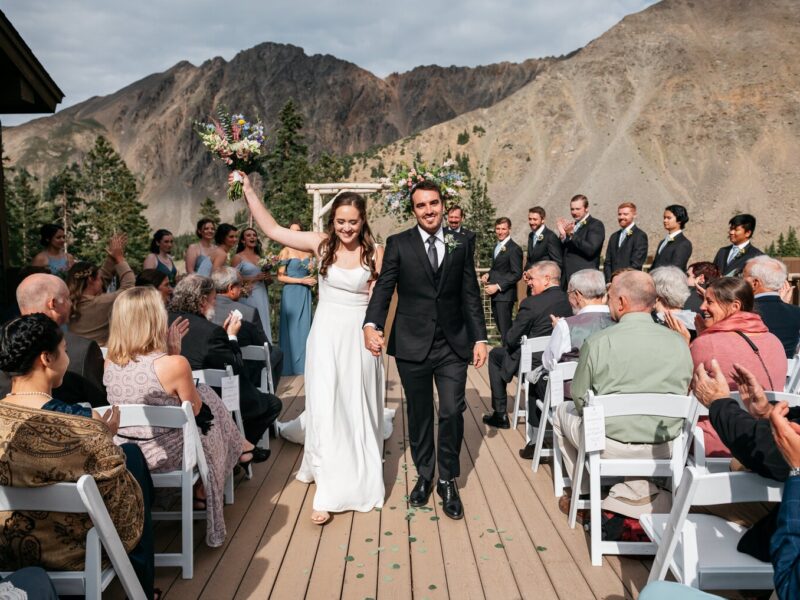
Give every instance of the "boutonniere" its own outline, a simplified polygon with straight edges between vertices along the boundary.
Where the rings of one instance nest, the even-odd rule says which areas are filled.
[[[668,243],[672,243],[676,240],[675,239],[674,237],[669,237],[667,243],[670,244]]]
[[[587,219],[583,219],[583,220],[579,222],[579,226],[585,226],[587,222]]]
[[[539,242],[543,241],[544,239],[544,238],[543,234],[540,234],[536,236],[536,241]]]
[[[737,249],[733,256],[731,260],[735,260],[746,253],[747,246],[744,248],[737,248]]]
[[[501,246],[500,252],[503,253],[507,251],[506,245],[502,245],[504,246]]]
[[[451,234],[446,234],[444,237],[444,242],[447,249],[448,253],[451,253],[462,244]]]
[[[631,237],[633,235],[633,231],[632,229],[628,229],[626,232],[626,237]]]

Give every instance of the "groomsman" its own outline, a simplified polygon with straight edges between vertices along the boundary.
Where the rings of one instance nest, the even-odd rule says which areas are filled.
[[[604,265],[605,282],[610,282],[612,274],[619,269],[626,268],[641,270],[647,257],[648,247],[648,238],[645,232],[636,226],[635,221],[637,212],[635,203],[627,202],[618,205],[618,222],[621,229],[613,234],[610,238],[607,246]]]
[[[729,237],[731,245],[719,249],[713,262],[723,276],[739,276],[742,272],[747,261],[765,253],[751,244],[751,239],[756,227],[756,218],[749,214],[739,214],[729,220]]]
[[[469,230],[462,226],[464,216],[463,213],[463,209],[458,205],[454,205],[449,208],[447,215],[447,225],[444,229],[444,233],[460,233],[466,236],[469,248],[473,255],[476,243],[476,236],[475,232]]]
[[[589,201],[585,195],[579,194],[571,198],[570,205],[572,221],[562,218],[557,221],[558,233],[562,244],[563,252],[562,288],[566,289],[567,282],[575,272],[585,269],[600,269],[600,257],[605,239],[605,231],[603,223],[589,215]]]
[[[561,268],[563,261],[563,254],[560,241],[557,235],[545,225],[546,212],[542,206],[536,206],[529,209],[528,222],[531,230],[528,237],[527,252],[526,271],[534,264],[542,260],[549,260],[555,262]]]
[[[497,238],[497,243],[494,250],[492,264],[489,272],[481,277],[486,293],[491,296],[491,304],[493,317],[500,333],[502,342],[511,326],[513,306],[517,299],[517,283],[522,277],[523,256],[521,247],[512,240],[510,235],[511,221],[506,216],[496,219],[495,230]]]

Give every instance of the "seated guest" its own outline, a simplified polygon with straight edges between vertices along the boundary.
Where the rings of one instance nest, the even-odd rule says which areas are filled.
[[[239,310],[242,315],[242,322],[238,337],[240,347],[251,345],[263,346],[268,341],[257,309],[249,305],[239,302],[242,293],[243,281],[238,271],[234,268],[225,266],[221,268],[211,276],[216,290],[216,301],[214,315],[210,320],[217,325],[222,325],[233,310]],[[270,350],[270,360],[274,389],[277,390],[283,366],[283,353],[279,347],[269,344]],[[260,367],[255,372],[257,378],[253,380],[256,385],[260,385]]]
[[[763,255],[754,258],[747,262],[743,272],[743,277],[753,289],[755,310],[761,317],[768,329],[779,338],[783,346],[787,358],[793,357],[800,341],[800,307],[784,302],[779,293],[787,283],[787,266],[781,261]]]
[[[564,461],[566,472],[571,474],[576,460],[580,439],[583,408],[590,389],[597,395],[614,394],[657,393],[686,395],[692,375],[692,361],[688,348],[679,335],[655,323],[651,316],[656,300],[655,286],[650,276],[638,271],[624,272],[613,279],[608,292],[608,301],[611,317],[618,323],[590,336],[583,345],[571,387],[573,402],[565,402],[556,409],[553,427]],[[668,458],[671,453],[671,440],[680,435],[683,420],[650,416],[608,417],[605,423],[606,445],[602,456],[606,458]],[[569,497],[565,495],[558,503],[562,511],[569,512]],[[583,493],[588,492],[588,483],[584,477]]]
[[[751,239],[756,227],[756,218],[749,214],[739,214],[729,220],[729,237],[731,245],[720,248],[717,253],[713,262],[721,274],[728,277],[739,277],[747,261],[764,253],[751,244]]]
[[[0,403],[0,471],[6,484],[21,487],[35,487],[60,482],[75,482],[85,473],[93,476],[117,532],[148,597],[153,597],[154,563],[152,525],[149,519],[153,485],[141,451],[130,443],[118,448],[111,438],[119,423],[119,411],[109,411],[102,419],[89,409],[52,397],[53,389],[60,385],[69,362],[62,331],[53,320],[42,314],[31,314],[9,321],[0,332],[0,367],[12,380],[11,392]],[[93,526],[88,516],[54,512],[14,511],[0,514],[0,570],[13,570],[28,566],[40,566],[49,570],[83,570],[86,534]]]
[[[71,404],[88,402],[92,407],[107,406],[106,391],[102,381],[103,375],[103,355],[97,343],[67,331],[64,335],[69,364],[60,386],[54,390],[54,395],[64,402]],[[67,286],[61,278],[49,274],[34,274],[25,278],[16,289],[16,298],[23,315],[43,313],[58,325],[63,326],[69,322],[71,304]],[[11,383],[9,378],[0,372],[0,398],[11,390]]]
[[[101,346],[106,346],[110,316],[115,299],[120,292],[135,285],[135,276],[125,259],[124,252],[127,242],[127,237],[123,235],[114,235],[110,240],[108,250],[109,256],[100,268],[89,262],[78,262],[68,270],[67,281],[72,307],[68,329],[73,333],[95,341]],[[117,292],[103,293],[115,273],[119,280]]]
[[[184,278],[177,284],[170,305],[169,321],[173,323],[179,316],[189,320],[189,331],[182,344],[181,354],[187,358],[192,369],[223,369],[230,364],[236,373],[242,373],[244,368],[237,336],[242,322],[231,314],[221,327],[211,322],[215,311],[216,293],[211,279],[194,274]],[[240,400],[246,438],[256,445],[280,413],[282,406],[281,401],[274,395],[261,393],[248,377],[240,377]],[[256,447],[255,452],[255,462],[266,460],[270,451]]]
[[[150,253],[143,262],[142,269],[154,269],[165,274],[168,277],[170,284],[174,285],[177,273],[177,270],[170,254],[173,244],[173,236],[171,232],[165,229],[160,229],[155,232],[150,245]]]
[[[690,293],[687,283],[687,276],[678,267],[664,266],[650,271],[656,290],[657,298],[655,307],[656,311],[655,316],[659,323],[666,325],[667,319],[679,319],[689,331],[692,339],[696,336],[695,323],[696,313],[683,308]]]
[[[651,270],[664,266],[675,266],[684,271],[693,250],[692,242],[685,237],[684,230],[689,220],[688,211],[681,205],[674,204],[666,207],[663,214],[663,226],[667,233],[665,237],[656,248]]]
[[[516,376],[520,362],[520,340],[523,335],[531,338],[551,335],[553,328],[552,316],[565,317],[572,314],[572,309],[566,295],[560,288],[561,270],[554,261],[540,261],[532,266],[527,273],[527,281],[533,294],[522,301],[517,315],[501,346],[491,350],[488,363],[492,398],[493,413],[484,415],[483,422],[493,427],[505,429],[510,427],[507,411],[507,384]],[[534,354],[532,368],[538,367],[541,363],[541,354]]]
[[[34,257],[31,263],[32,266],[41,266],[49,268],[49,272],[62,278],[65,278],[68,270],[75,262],[74,257],[66,252],[65,248],[66,242],[66,237],[64,229],[61,225],[55,224],[45,224],[40,229],[40,241],[41,245],[44,249]]]
[[[648,238],[646,233],[635,224],[636,212],[636,205],[631,202],[624,202],[618,206],[618,221],[620,229],[611,235],[608,242],[604,264],[605,281],[610,282],[612,273],[619,269],[628,267],[635,270],[642,270],[648,254]]]
[[[253,445],[243,439],[231,416],[218,396],[206,385],[195,387],[190,366],[184,356],[167,354],[167,312],[157,291],[149,287],[136,287],[120,294],[112,316],[108,354],[104,379],[109,392],[109,402],[113,405],[141,404],[159,406],[180,406],[183,401],[190,401],[195,417],[205,411],[198,420],[202,445],[209,471],[208,482],[199,481],[195,489],[195,510],[207,510],[206,543],[212,547],[218,547],[224,542],[226,531],[223,512],[223,492],[226,477],[237,463],[248,464],[253,460]],[[117,437],[120,442],[132,441],[140,447],[152,472],[172,471],[180,468],[183,457],[183,429],[164,429],[145,427],[126,427],[119,430]]]
[[[684,306],[685,309],[696,313],[700,313],[700,307],[703,301],[703,295],[705,287],[712,281],[721,276],[718,268],[712,262],[697,262],[690,265],[686,270],[687,282],[690,290],[690,294]]]
[[[159,292],[166,307],[172,297],[173,287],[167,275],[162,271],[155,269],[145,269],[135,278],[136,286],[150,286],[156,288]]]

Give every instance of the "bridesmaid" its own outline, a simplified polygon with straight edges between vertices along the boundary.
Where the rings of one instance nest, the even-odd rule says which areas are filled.
[[[249,292],[247,297],[241,297],[239,301],[257,309],[265,333],[270,344],[272,344],[272,336],[270,322],[270,307],[267,286],[271,281],[271,276],[263,271],[259,265],[259,261],[262,256],[262,246],[255,228],[246,228],[240,233],[237,249],[237,253],[231,261],[231,266],[235,267],[240,273],[242,280],[248,284]]]
[[[66,238],[64,229],[60,225],[54,224],[45,224],[40,229],[40,243],[44,249],[34,257],[31,264],[34,266],[49,267],[51,273],[65,279],[67,270],[73,265],[75,261],[74,257],[65,251]]]
[[[282,291],[279,327],[279,346],[284,352],[283,375],[304,375],[306,343],[311,326],[312,316],[312,298],[311,289],[316,283],[316,279],[311,276],[311,262],[313,258],[311,253],[299,251],[285,246],[279,254],[281,261],[277,277],[279,281],[285,284]],[[302,231],[301,223],[293,221],[289,228],[294,231]]]
[[[667,234],[657,247],[655,257],[649,270],[665,266],[674,266],[679,268],[682,272],[686,272],[689,259],[692,253],[692,244],[682,232],[689,220],[687,209],[680,205],[674,204],[666,207],[664,211],[663,222]]]
[[[165,274],[169,280],[170,285],[174,285],[177,273],[177,270],[170,254],[173,244],[173,236],[171,232],[165,229],[160,229],[155,232],[150,245],[150,253],[145,259],[143,263],[143,269],[155,269]]]
[[[193,244],[188,247],[185,256],[186,273],[197,273],[204,276],[210,276],[211,272],[211,266],[210,257],[215,247],[214,242],[216,227],[215,223],[210,219],[204,218],[197,221],[196,232],[199,242]]]
[[[208,275],[209,277],[211,272],[215,271],[228,263],[230,253],[237,244],[237,227],[227,223],[222,223],[217,227],[214,238],[216,245],[210,256],[211,265],[211,269]]]

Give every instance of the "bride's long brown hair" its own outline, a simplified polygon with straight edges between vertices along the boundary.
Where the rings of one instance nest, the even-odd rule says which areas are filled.
[[[359,235],[359,241],[361,248],[361,264],[370,271],[370,279],[375,280],[378,275],[375,265],[376,243],[368,224],[366,216],[366,201],[363,196],[353,192],[345,192],[338,196],[334,201],[330,211],[327,226],[327,238],[319,244],[318,252],[321,258],[320,262],[319,273],[323,276],[327,275],[328,268],[336,261],[336,254],[340,241],[335,231],[334,222],[337,209],[342,206],[352,206],[356,208],[362,221],[362,225]]]

